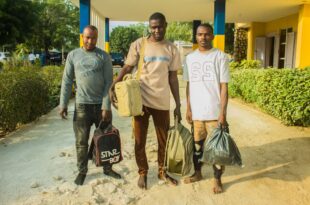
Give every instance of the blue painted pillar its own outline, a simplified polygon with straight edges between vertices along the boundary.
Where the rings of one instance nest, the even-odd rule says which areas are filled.
[[[225,8],[226,0],[216,0],[214,4],[214,35],[215,37],[213,42],[213,46],[224,51],[225,45]]]
[[[192,43],[193,43],[192,48],[194,51],[197,47],[198,49],[198,46],[196,38],[196,34],[198,26],[202,23],[201,22],[200,20],[194,20],[193,23],[193,30],[192,34],[193,32]]]
[[[110,37],[109,34],[109,23],[110,25],[109,20],[109,18],[105,18],[105,51],[108,53],[110,53],[110,45],[109,40],[110,42],[109,37]]]
[[[82,36],[83,30],[86,26],[90,24],[90,6],[91,8],[90,1],[92,0],[80,0],[80,47],[83,47],[83,41]]]

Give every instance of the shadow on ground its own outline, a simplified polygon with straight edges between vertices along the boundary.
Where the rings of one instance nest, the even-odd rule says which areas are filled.
[[[233,167],[227,167],[224,176],[231,176],[240,175],[242,176],[225,183],[225,187],[227,188],[241,182],[263,178],[268,178],[285,181],[301,181],[310,176],[310,138],[306,137],[299,138],[290,138],[269,143],[259,146],[240,147],[240,150],[245,168]]]

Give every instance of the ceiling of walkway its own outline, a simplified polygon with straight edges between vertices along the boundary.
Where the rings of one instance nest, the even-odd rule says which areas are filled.
[[[166,17],[168,21],[185,21],[200,20],[213,21],[214,0],[91,0],[91,7],[104,17],[108,17],[113,21],[121,20],[122,21],[147,21],[150,14],[151,14],[157,11],[162,12]],[[265,22],[293,14],[298,12],[301,4],[310,3],[310,0],[226,0],[226,22]],[[79,4],[79,0],[71,0],[77,5]]]

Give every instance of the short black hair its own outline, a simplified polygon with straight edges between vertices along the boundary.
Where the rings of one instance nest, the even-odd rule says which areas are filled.
[[[154,20],[159,20],[165,23],[166,22],[166,18],[165,17],[162,13],[158,12],[153,13],[149,18],[149,21]]]
[[[96,27],[92,25],[87,25],[84,29],[84,30],[87,29],[87,28],[92,30],[93,31],[99,32],[98,31],[97,27]]]
[[[202,23],[204,24],[200,24],[197,28],[198,29],[200,27],[202,27],[210,29],[213,35],[213,27],[208,23]]]

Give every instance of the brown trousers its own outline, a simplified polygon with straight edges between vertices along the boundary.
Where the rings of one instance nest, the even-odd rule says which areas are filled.
[[[138,166],[138,173],[141,175],[147,175],[148,169],[149,169],[147,159],[145,147],[146,145],[146,141],[149,122],[149,117],[152,116],[156,132],[158,144],[158,166],[159,172],[163,171],[165,152],[166,143],[170,121],[169,110],[159,110],[143,106],[144,116],[138,116],[134,117],[134,124],[135,146],[135,154],[136,162]]]

